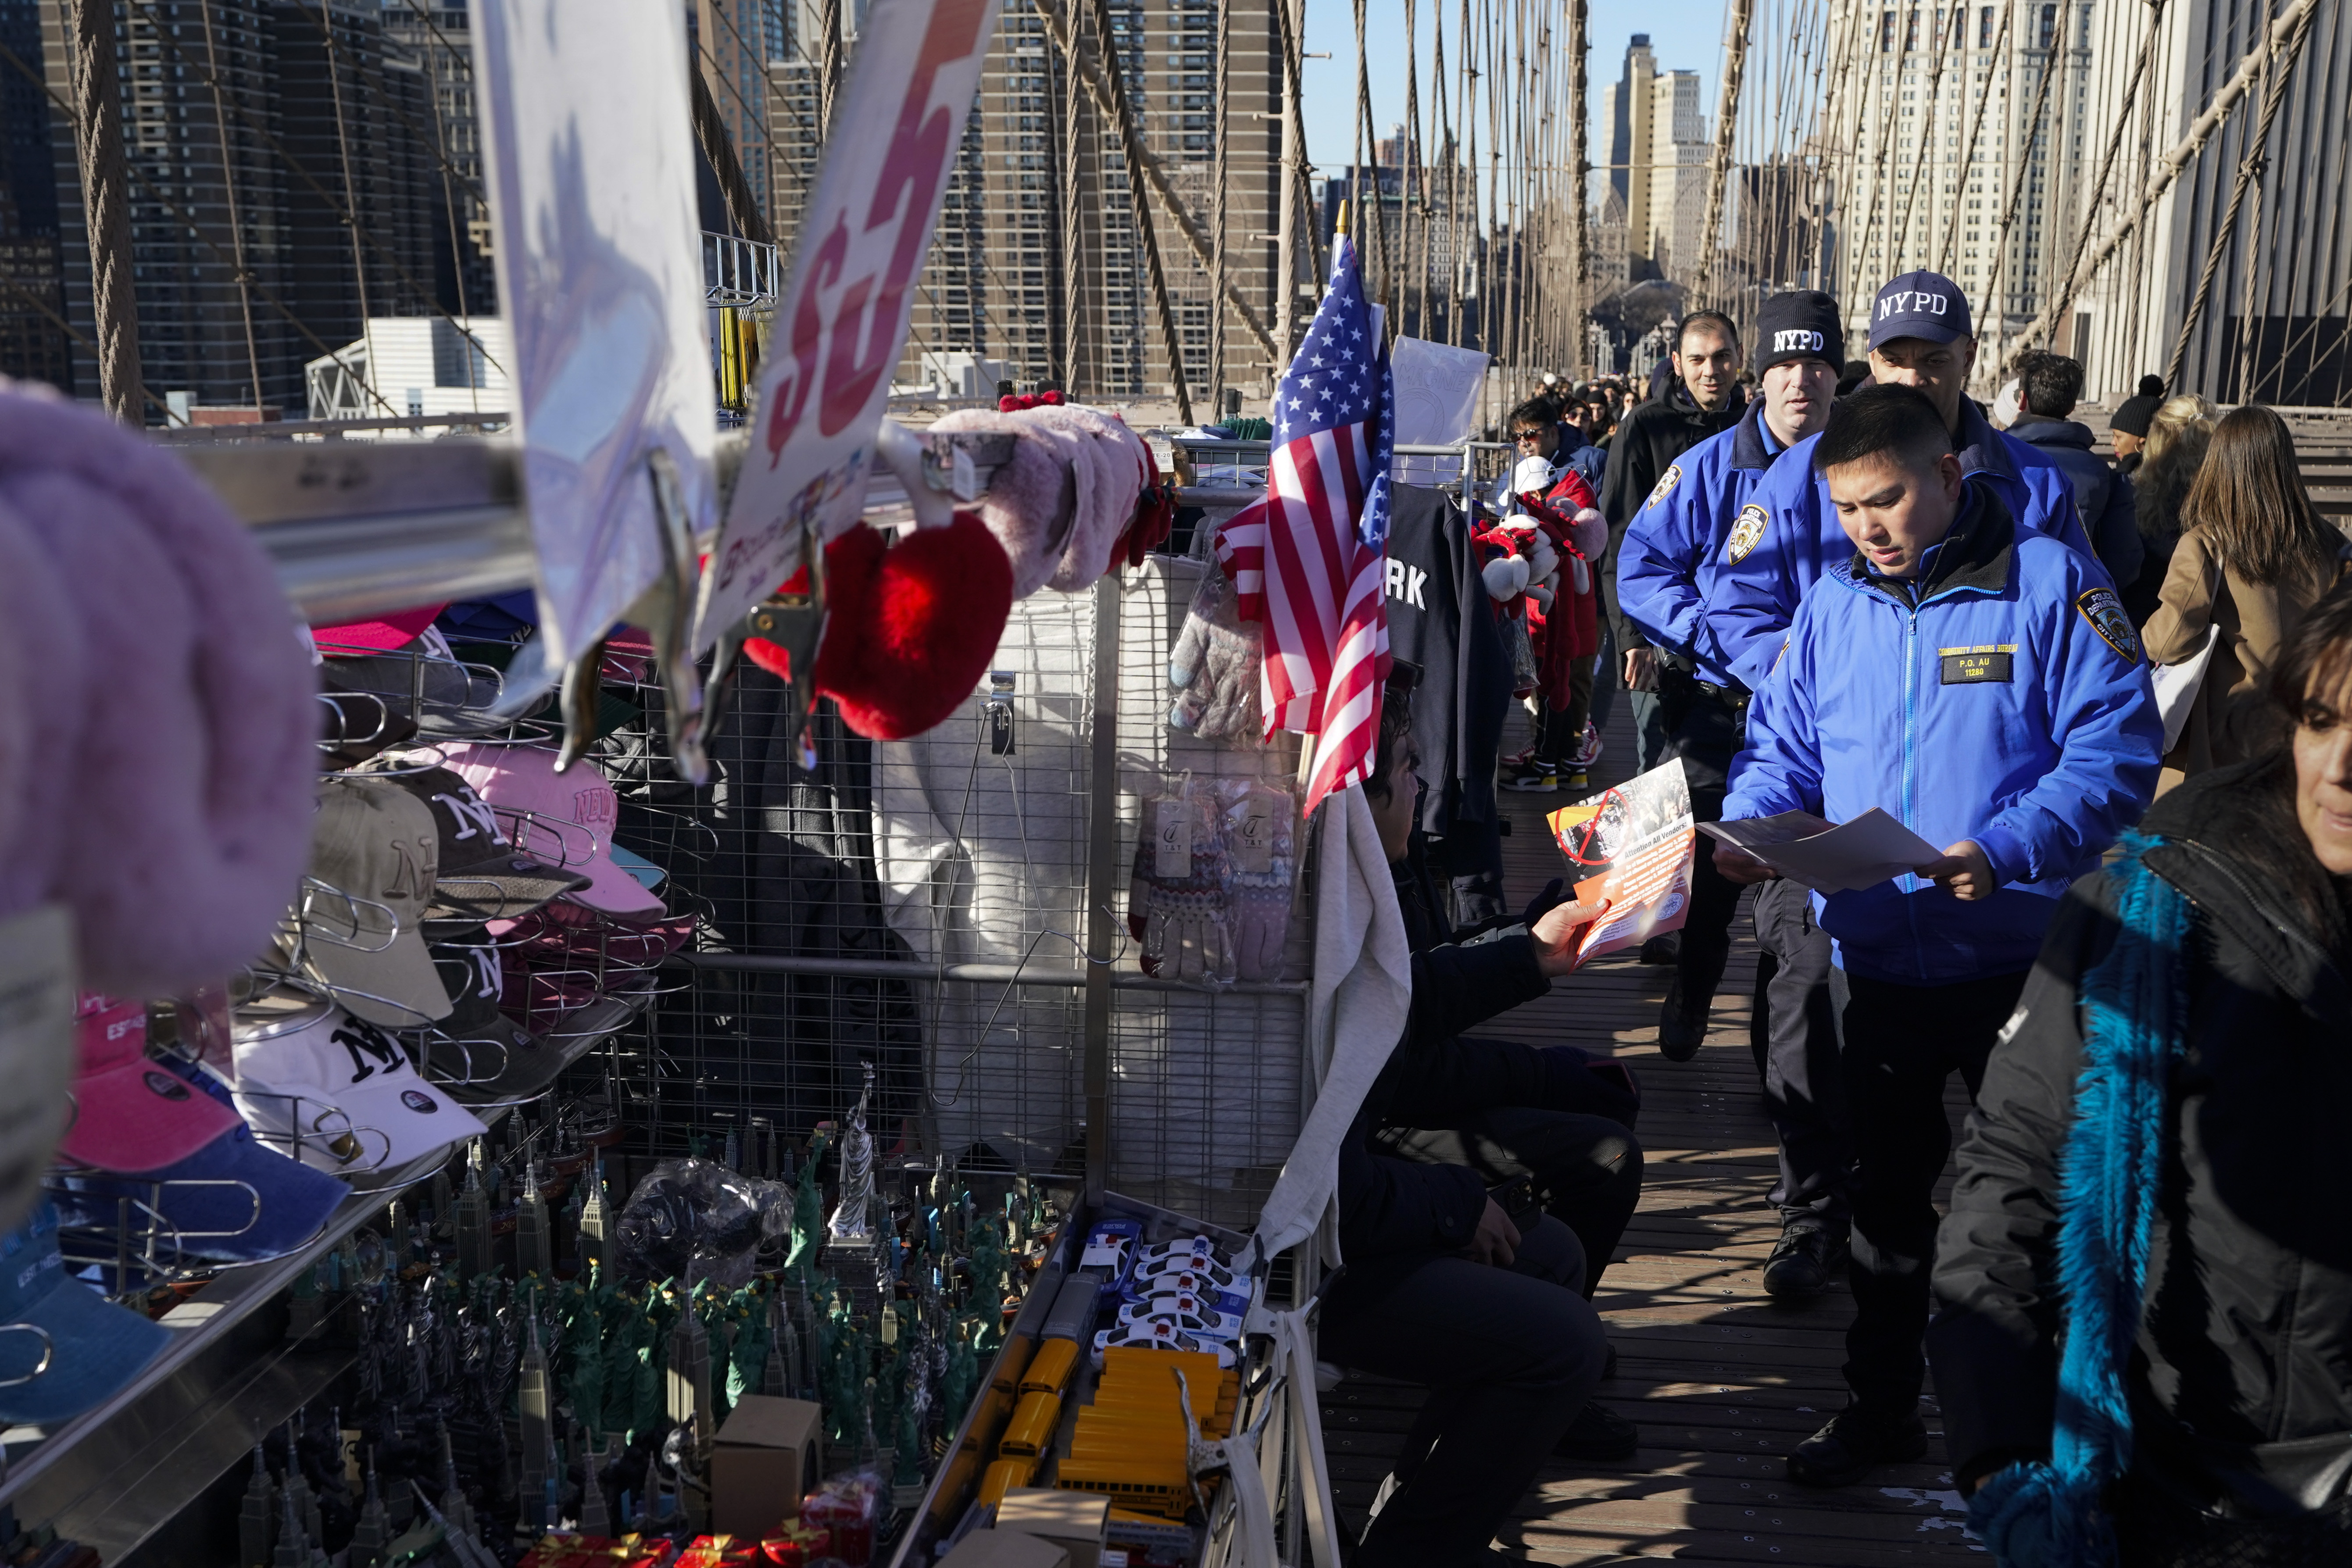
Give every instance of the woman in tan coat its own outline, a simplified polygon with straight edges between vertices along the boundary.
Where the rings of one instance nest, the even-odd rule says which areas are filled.
[[[2272,738],[2263,695],[2282,649],[2309,607],[2335,580],[2346,539],[2315,512],[2303,482],[2292,437],[2279,416],[2267,407],[2248,405],[2221,418],[2182,505],[2182,532],[2164,582],[2158,607],[2142,631],[2148,656],[2158,666],[2188,663],[2204,650],[2210,628],[2219,627],[2211,657],[2181,737],[2166,759],[2158,794],[2186,777],[2260,753]]]

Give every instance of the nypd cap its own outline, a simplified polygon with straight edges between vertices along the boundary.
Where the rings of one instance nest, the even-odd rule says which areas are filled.
[[[1765,300],[1759,311],[1753,368],[1759,374],[1778,363],[1795,359],[1820,359],[1833,367],[1842,366],[1844,356],[1843,332],[1835,300],[1820,290],[1795,290],[1776,294]]]
[[[1917,270],[1900,275],[1882,287],[1874,300],[1867,346],[1873,350],[1899,338],[1916,338],[1937,342],[1948,342],[1974,335],[1969,304],[1959,287],[1949,279],[1934,271]]]

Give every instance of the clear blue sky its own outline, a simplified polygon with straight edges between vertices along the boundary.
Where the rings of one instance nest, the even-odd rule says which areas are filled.
[[[1607,148],[1601,138],[1602,86],[1618,79],[1629,37],[1636,31],[1649,32],[1660,69],[1694,69],[1702,75],[1702,100],[1711,116],[1717,93],[1724,18],[1723,0],[1591,0],[1588,8],[1588,92],[1593,140],[1588,155],[1594,163],[1605,162]],[[1353,7],[1349,0],[1305,0],[1305,50],[1328,52],[1332,58],[1305,60],[1302,76],[1307,104],[1309,154],[1334,174],[1352,157],[1356,80]],[[1404,117],[1403,10],[1402,0],[1368,0],[1367,30],[1374,122],[1381,133]],[[1450,73],[1461,0],[1417,0],[1423,122],[1427,123],[1433,11],[1441,5],[1445,9]]]

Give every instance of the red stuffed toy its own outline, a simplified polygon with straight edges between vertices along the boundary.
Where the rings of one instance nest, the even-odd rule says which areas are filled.
[[[1606,545],[1607,531],[1588,483],[1572,469],[1565,468],[1542,494],[1522,493],[1518,499],[1561,558],[1558,594],[1548,609],[1528,605],[1528,626],[1538,659],[1539,692],[1546,706],[1556,712],[1571,706],[1571,673],[1577,660],[1595,658],[1600,651],[1597,563]]]
[[[827,618],[814,672],[816,691],[834,699],[849,728],[872,740],[899,740],[927,731],[944,721],[976,689],[1002,637],[1013,601],[1013,568],[1001,545],[977,514],[960,510],[947,527],[916,529],[892,546],[882,532],[860,522],[826,545]],[[752,661],[785,679],[792,679],[786,650],[764,638],[750,638],[744,651]]]

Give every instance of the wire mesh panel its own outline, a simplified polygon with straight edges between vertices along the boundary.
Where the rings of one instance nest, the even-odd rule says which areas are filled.
[[[828,703],[803,721],[782,680],[747,668],[711,744],[711,780],[698,790],[676,783],[663,755],[658,692],[640,687],[617,693],[639,710],[601,745],[624,802],[616,841],[668,870],[663,897],[698,918],[682,983],[596,1057],[646,1153],[674,1153],[763,1121],[791,1138],[849,1112],[871,1062],[877,1080],[871,1120],[885,1151],[945,1157],[967,1169],[1075,1177],[1084,1172],[1087,900],[1097,627],[1096,596],[1045,592],[1017,603],[984,682],[938,727],[904,742],[870,742],[845,730]],[[1146,808],[1186,779],[1292,788],[1298,759],[1295,738],[1268,748],[1248,732],[1213,742],[1171,731],[1167,663],[1202,570],[1199,563],[1157,558],[1119,584],[1115,868],[1107,911],[1120,931],[1110,968],[1108,1182],[1113,1188],[1223,1223],[1247,1225],[1288,1150],[1301,1116],[1303,983],[1311,949],[1303,891],[1292,890],[1306,837],[1292,807],[1275,969],[1256,984],[1192,983],[1143,973],[1140,914],[1126,889]]]
[[[1248,1227],[1294,1140],[1301,1121],[1305,984],[1311,959],[1310,900],[1298,868],[1307,861],[1306,824],[1296,819],[1298,738],[1285,732],[1262,744],[1254,713],[1236,733],[1212,738],[1171,725],[1171,661],[1202,578],[1217,569],[1196,561],[1155,556],[1123,583],[1118,743],[1120,865],[1136,865],[1149,806],[1185,789],[1261,785],[1285,792],[1291,814],[1279,965],[1263,981],[1120,992],[1112,1017],[1109,1184],[1123,1192],[1219,1223]],[[1122,953],[1117,968],[1130,984],[1140,976],[1148,937]],[[1138,882],[1129,881],[1128,917],[1133,936]],[[1242,916],[1237,897],[1225,909],[1237,928]],[[1255,651],[1245,661],[1255,680]]]
[[[875,807],[877,854],[886,919],[921,964],[1031,965],[1077,973],[1084,947],[1095,609],[1092,597],[1046,592],[1017,602],[992,663],[988,689],[971,695],[947,721],[920,736],[878,746]],[[1074,995],[1010,983],[934,985],[923,1000],[927,1139],[951,1154],[981,1145],[1009,1164],[1042,1170],[1078,1136],[1083,1037]]]

